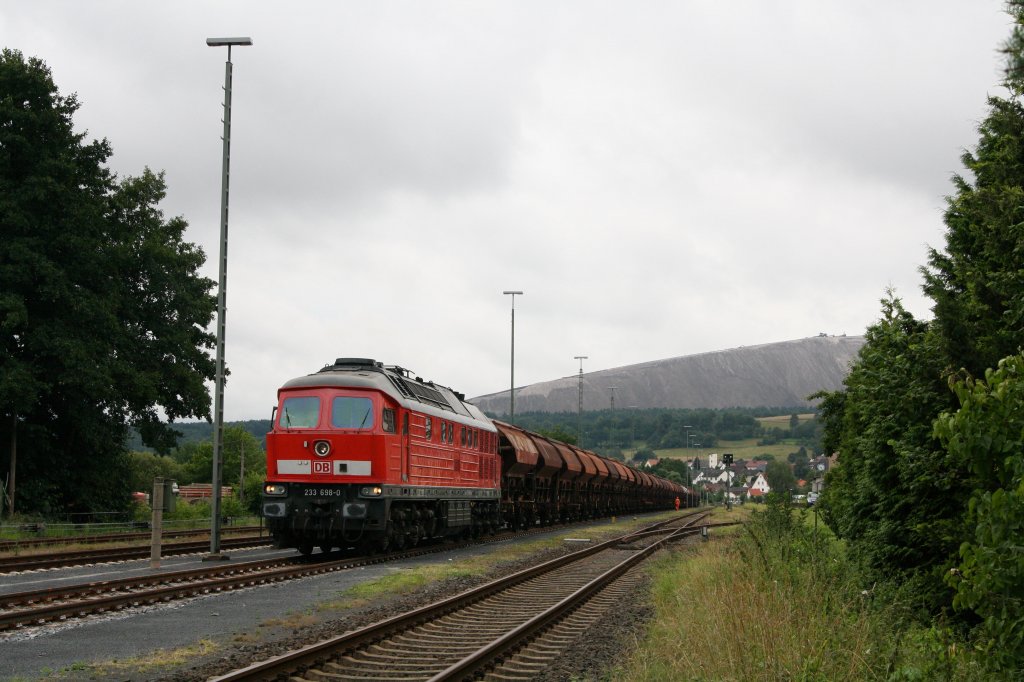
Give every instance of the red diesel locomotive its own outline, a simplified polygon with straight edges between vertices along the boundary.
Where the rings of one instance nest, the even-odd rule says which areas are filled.
[[[316,373],[290,380],[278,392],[278,401],[267,442],[267,480],[264,486],[263,515],[279,547],[297,547],[302,553],[356,545],[373,550],[408,547],[426,539],[454,535],[473,536],[506,527],[515,528],[636,511],[671,508],[676,497],[689,501],[688,491],[678,485],[602,457],[489,418],[449,388],[413,376],[405,369],[362,358],[341,358]]]

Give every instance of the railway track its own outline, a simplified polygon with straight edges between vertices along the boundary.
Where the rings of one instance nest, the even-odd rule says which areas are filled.
[[[533,680],[564,648],[619,600],[634,584],[640,573],[632,569],[666,543],[701,531],[697,523],[707,517],[706,513],[674,520],[588,548],[479,587],[456,596],[358,630],[213,678],[218,682],[233,682],[286,678],[295,682],[303,680],[350,680],[361,679],[417,680],[433,682],[479,678],[495,680]]]
[[[41,547],[75,544],[95,544],[129,542],[148,542],[151,536],[150,531],[138,532],[108,533],[92,535],[48,537],[40,537],[0,540],[0,553],[5,553]],[[166,539],[209,535],[209,529],[191,529],[193,530],[164,531],[161,536]],[[225,535],[231,534],[267,532],[259,526],[238,526],[221,528],[221,533]]]
[[[0,574],[13,572],[137,559],[150,557],[151,550],[148,545],[144,546],[99,549],[0,557]],[[162,544],[161,554],[165,556],[194,553],[208,550],[210,545],[208,541],[188,542]],[[221,547],[228,549],[262,546],[272,544],[272,540],[268,535],[235,538],[225,538],[221,540]]]
[[[486,539],[424,546],[410,550],[370,556],[329,558],[336,555],[316,555],[313,559],[296,556],[207,567],[111,580],[85,583],[0,595],[0,632],[19,628],[174,600],[239,589],[414,557],[482,543],[496,542],[550,530],[546,527],[526,531],[502,533]]]

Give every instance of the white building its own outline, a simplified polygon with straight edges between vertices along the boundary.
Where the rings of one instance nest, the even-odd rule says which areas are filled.
[[[763,473],[759,473],[755,476],[751,476],[747,487],[751,489],[758,490],[763,494],[769,493],[771,489]]]

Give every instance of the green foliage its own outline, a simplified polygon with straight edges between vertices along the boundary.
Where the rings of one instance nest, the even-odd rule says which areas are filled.
[[[634,463],[643,463],[649,460],[658,458],[654,450],[648,447],[643,447],[636,451],[632,459]]]
[[[1024,337],[1024,279],[1021,275],[1021,260],[1024,247],[1024,107],[1019,100],[989,97],[990,114],[980,127],[981,139],[975,152],[963,154],[963,163],[974,175],[973,185],[960,176],[955,177],[956,195],[949,199],[945,220],[947,226],[945,251],[929,250],[929,269],[924,269],[925,291],[934,301],[935,322],[946,353],[955,367],[964,367],[975,377],[996,365],[999,359],[1017,352]]]
[[[934,613],[950,600],[939,574],[958,546],[963,533],[962,520],[970,487],[962,462],[944,452],[932,435],[931,420],[951,404],[952,395],[942,379],[943,358],[935,338],[926,323],[916,320],[892,294],[882,301],[882,319],[867,330],[866,341],[845,382],[845,397],[827,400],[825,441],[838,445],[840,466],[830,472],[824,496],[825,517],[838,535],[851,542],[851,548],[864,562],[866,582],[911,581],[920,588],[909,596],[924,613]]]
[[[692,479],[692,474],[687,461],[678,459],[668,458],[661,458],[656,466],[649,471],[654,474],[678,482],[688,485]]]
[[[629,448],[639,441],[655,449],[677,449],[698,443],[705,449],[712,448],[721,440],[737,441],[760,437],[767,432],[755,417],[770,415],[792,415],[792,408],[734,408],[721,410],[703,409],[644,409],[587,411],[581,416],[586,447],[600,451]],[[578,415],[574,413],[527,412],[516,414],[516,424],[526,429],[544,434],[561,433],[575,441]],[[815,420],[801,422],[793,429],[773,429],[774,441],[793,436],[812,449],[816,448],[820,429]]]
[[[142,452],[131,452],[128,456],[129,460],[131,487],[132,491],[152,493],[154,479],[159,477],[172,479],[181,482],[182,473],[180,465],[171,457]]]
[[[776,460],[772,460],[767,463],[765,471],[765,477],[770,487],[773,491],[790,491],[795,490],[797,486],[794,474],[788,463]]]
[[[1020,352],[1024,330],[1024,278],[1021,265],[1024,252],[1024,107],[1019,96],[1024,92],[1024,32],[1024,3],[1014,0],[1006,6],[1016,25],[1002,52],[1007,55],[1005,84],[1012,97],[988,97],[989,114],[979,127],[980,139],[974,152],[965,152],[961,160],[973,177],[973,182],[958,175],[954,177],[955,195],[947,199],[945,251],[930,250],[928,267],[921,270],[925,278],[924,291],[934,300],[935,323],[953,367],[963,367],[974,377],[982,376],[986,369],[995,367],[1000,359]]]
[[[213,362],[206,353],[214,338],[205,331],[215,307],[211,281],[197,275],[205,259],[201,249],[182,240],[186,222],[179,217],[167,221],[156,207],[166,194],[163,176],[149,171],[120,181],[104,166],[112,151],[106,140],[86,143],[71,119],[80,106],[75,95],[61,97],[45,64],[5,48],[0,56],[0,180],[0,376],[0,440],[7,443],[14,428],[18,435],[17,507],[45,513],[126,509],[130,484],[125,442],[129,427],[137,428],[146,442],[166,451],[174,436],[158,419],[206,415],[210,400],[203,382],[213,376]],[[9,464],[5,457],[0,476],[5,478]]]
[[[1007,6],[1016,26],[1006,46],[1008,98],[989,97],[989,116],[980,124],[978,146],[962,158],[970,177],[956,176],[945,214],[945,249],[929,249],[923,289],[934,302],[934,321],[928,324],[913,319],[891,295],[883,304],[883,319],[868,331],[867,342],[846,381],[844,391],[821,394],[825,450],[839,453],[839,466],[830,472],[821,504],[829,523],[863,561],[866,581],[878,581],[888,599],[935,617],[954,604],[962,621],[931,625],[937,635],[920,637],[927,647],[981,618],[980,643],[995,674],[1014,678],[1024,673],[1024,482],[1024,398],[1019,377],[1024,365],[1019,354],[1024,333],[1024,109],[1024,1],[1012,0]],[[961,379],[951,383],[945,378],[956,371]]]
[[[214,424],[210,421],[192,421],[190,422],[177,422],[167,425],[175,432],[178,447],[193,443],[199,443],[205,441],[212,442]],[[265,444],[266,435],[271,429],[271,421],[266,419],[225,422],[225,427],[240,427],[258,440],[261,444]],[[136,431],[129,436],[128,445],[130,449],[140,451],[148,451],[153,450],[144,445],[141,437]]]
[[[953,384],[961,407],[956,413],[945,413],[935,424],[935,432],[950,452],[969,463],[978,484],[970,500],[968,522],[974,535],[960,546],[960,568],[949,573],[946,580],[956,589],[955,607],[972,611],[982,619],[983,645],[991,662],[1000,670],[1024,672],[1024,354],[1005,358],[996,370],[989,370],[983,380],[964,379]]]
[[[266,469],[266,457],[260,441],[240,426],[225,426],[223,434],[222,463],[222,485],[237,486],[242,469],[242,457],[244,452],[244,469],[246,479],[251,474],[263,477]],[[171,454],[175,460],[182,463],[182,475],[185,483],[212,483],[213,441],[187,443]]]
[[[575,432],[571,431],[560,425],[549,428],[537,430],[539,434],[547,438],[569,444],[577,444],[577,436]]]

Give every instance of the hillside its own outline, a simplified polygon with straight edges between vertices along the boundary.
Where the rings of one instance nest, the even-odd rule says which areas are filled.
[[[817,391],[839,389],[851,363],[864,343],[863,336],[821,336],[791,341],[744,347],[667,359],[582,374],[584,410],[606,409],[611,406],[613,386],[615,408],[716,408],[773,406],[787,407],[812,406],[807,396]],[[578,405],[578,377],[573,376],[516,388],[516,412],[575,412]],[[469,399],[487,413],[498,416],[507,415],[509,408],[509,391],[505,391]]]

